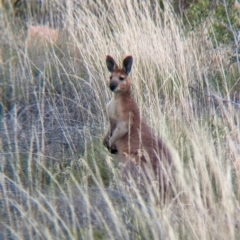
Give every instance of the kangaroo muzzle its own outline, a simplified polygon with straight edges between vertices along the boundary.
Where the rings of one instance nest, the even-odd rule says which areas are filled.
[[[117,89],[118,85],[118,83],[116,82],[110,82],[110,83],[109,87],[112,92],[113,92]]]

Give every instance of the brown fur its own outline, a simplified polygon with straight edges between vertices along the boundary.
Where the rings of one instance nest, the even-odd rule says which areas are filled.
[[[107,106],[107,110],[110,122],[110,128],[104,139],[104,145],[108,148],[111,153],[116,153],[118,158],[124,165],[122,173],[123,173],[125,178],[130,173],[134,176],[134,171],[133,169],[137,167],[145,173],[147,173],[147,177],[149,180],[149,168],[151,172],[155,174],[154,179],[157,179],[160,184],[160,190],[167,190],[169,183],[168,177],[165,170],[171,168],[172,160],[169,150],[163,141],[155,135],[153,131],[147,123],[141,119],[139,109],[131,94],[131,81],[128,75],[131,69],[132,63],[132,58],[130,55],[123,60],[123,67],[119,68],[112,57],[108,56],[106,60],[109,71],[111,72],[109,86],[114,93],[112,99]]]

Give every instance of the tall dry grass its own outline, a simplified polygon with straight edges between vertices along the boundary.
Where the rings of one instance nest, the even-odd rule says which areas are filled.
[[[72,1],[67,1],[63,4],[54,1],[57,11],[61,13],[62,23],[58,26],[59,38],[57,42],[38,43],[29,41],[25,30],[16,33],[15,25],[10,23],[5,11],[1,14],[0,69],[1,104],[0,181],[0,238],[5,239],[238,239],[240,235],[239,225],[240,173],[239,103],[234,97],[239,89],[239,72],[229,63],[228,56],[229,48],[224,46],[218,47],[209,38],[207,25],[204,32],[187,33],[180,21],[166,1],[164,13],[157,5],[157,1],[95,1],[91,0],[79,3]],[[110,54],[120,61],[126,54],[131,54],[135,60],[131,75],[133,84],[133,93],[146,120],[167,143],[172,151],[176,168],[175,196],[161,203],[151,189],[148,194],[142,194],[133,184],[131,191],[121,183],[117,164],[112,156],[102,146],[101,140],[108,126],[105,105],[112,95],[107,87],[108,73],[105,64],[105,54]]]

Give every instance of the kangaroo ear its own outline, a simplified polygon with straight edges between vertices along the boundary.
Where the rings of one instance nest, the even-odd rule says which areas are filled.
[[[129,72],[130,73],[132,67],[133,61],[133,60],[132,56],[127,56],[123,61],[123,68],[128,76]]]
[[[107,55],[106,58],[106,64],[109,71],[109,72],[113,72],[118,66],[115,61],[111,56]]]

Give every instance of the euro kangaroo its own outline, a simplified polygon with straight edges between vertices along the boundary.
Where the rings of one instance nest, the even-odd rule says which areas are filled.
[[[169,187],[170,183],[168,179],[167,169],[171,168],[172,162],[172,158],[169,150],[165,143],[159,138],[154,133],[153,129],[141,118],[139,108],[132,96],[131,91],[131,80],[129,76],[133,62],[132,56],[125,57],[123,61],[122,67],[119,67],[111,56],[107,55],[106,60],[106,64],[110,74],[109,88],[113,92],[113,96],[111,100],[107,105],[107,111],[110,122],[110,127],[103,141],[104,146],[112,153],[117,155],[117,159],[123,164],[122,173],[124,178],[125,178],[134,172],[134,168],[143,172],[148,179],[154,175],[154,181],[158,180],[159,186],[161,191],[166,191]]]

